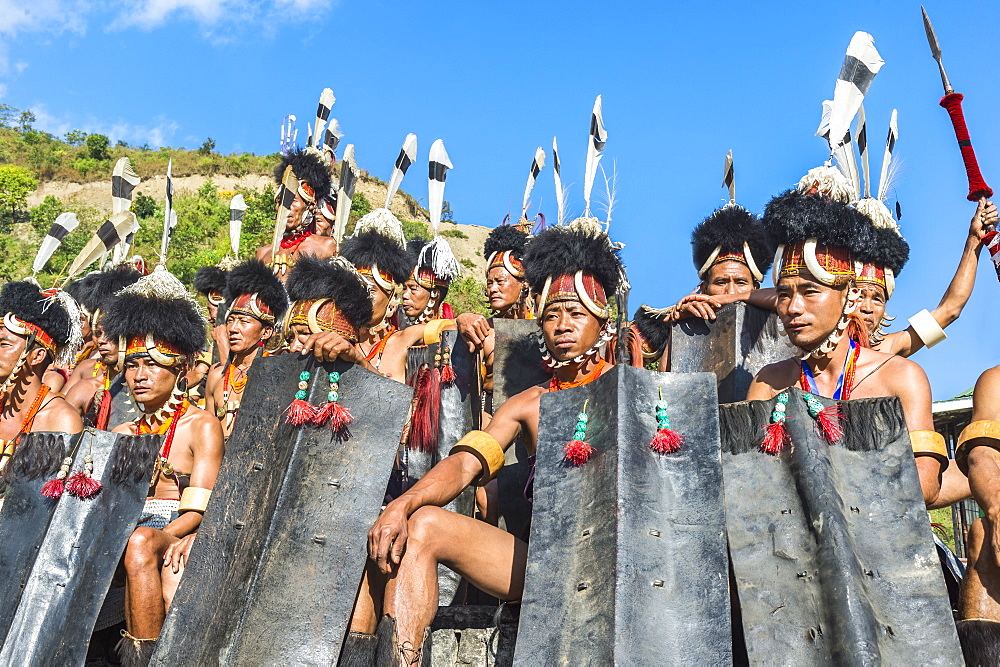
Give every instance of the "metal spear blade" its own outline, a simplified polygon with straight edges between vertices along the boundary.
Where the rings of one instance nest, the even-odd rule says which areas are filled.
[[[946,95],[952,94],[954,90],[950,83],[942,62],[942,52],[937,38],[935,32],[925,8],[921,5],[924,27],[927,38],[933,57],[937,62],[944,89]]]

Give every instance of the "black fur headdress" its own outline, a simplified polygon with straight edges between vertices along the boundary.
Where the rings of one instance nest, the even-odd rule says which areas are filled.
[[[300,149],[281,156],[281,163],[274,169],[274,176],[277,184],[281,184],[286,167],[290,165],[298,180],[304,181],[310,185],[314,192],[316,201],[325,199],[329,196],[332,185],[330,170],[320,155],[305,149]]]
[[[855,209],[828,197],[805,194],[794,188],[773,198],[766,206],[762,221],[770,242],[776,246],[780,244],[789,245],[815,237],[819,245],[847,248],[855,259],[863,262],[877,241],[874,230],[866,217]]]
[[[99,300],[99,292],[96,288],[103,272],[92,272],[81,278],[74,281],[65,288],[66,293],[73,297],[79,304],[87,310],[92,312],[97,306]]]
[[[229,272],[225,292],[226,302],[233,303],[239,296],[257,294],[257,298],[266,305],[276,320],[280,320],[288,306],[288,297],[284,286],[278,277],[262,261],[255,259],[251,259],[236,266]]]
[[[221,294],[225,292],[229,272],[217,266],[204,266],[199,268],[194,277],[193,284],[196,291],[207,297],[209,293],[213,292]]]
[[[376,231],[366,231],[345,240],[340,254],[358,268],[370,268],[373,264],[377,264],[380,270],[391,275],[394,282],[402,285],[409,277],[415,264],[411,262],[405,249],[396,241]]]
[[[123,339],[127,341],[152,334],[155,340],[167,342],[183,355],[192,356],[201,351],[206,339],[206,323],[197,305],[177,279],[165,271],[158,269],[122,291],[109,305],[104,321],[105,335],[111,339]]]
[[[143,274],[127,263],[97,274],[95,288],[96,296],[93,300],[94,306],[102,311],[106,311],[111,302],[121,290],[133,284],[142,278]]]
[[[534,292],[541,293],[547,279],[583,271],[591,273],[604,289],[609,299],[621,289],[624,276],[624,268],[619,257],[619,250],[612,243],[606,233],[571,224],[546,228],[526,245],[524,260],[527,281]]]
[[[373,308],[370,294],[363,278],[336,258],[330,260],[304,255],[297,262],[289,274],[287,286],[289,296],[293,302],[308,301],[324,298],[332,299],[341,313],[355,329],[359,330],[368,325],[373,316]]]
[[[634,314],[632,323],[642,335],[650,349],[658,355],[662,353],[670,337],[670,324],[664,320],[664,312],[641,304]]]
[[[484,244],[484,257],[488,260],[493,253],[511,251],[513,256],[518,259],[523,259],[525,248],[528,241],[528,234],[512,225],[502,225],[493,229],[488,236]]]
[[[693,259],[696,270],[700,270],[718,247],[720,257],[729,254],[744,255],[744,242],[749,247],[753,260],[761,274],[766,274],[772,263],[775,249],[768,243],[761,221],[749,211],[741,206],[733,204],[719,208],[701,222],[692,233]]]
[[[37,326],[52,338],[57,348],[61,348],[69,343],[73,335],[73,324],[70,313],[57,298],[44,296],[38,286],[28,281],[18,281],[5,284],[0,291],[0,318],[10,312],[18,319]]]

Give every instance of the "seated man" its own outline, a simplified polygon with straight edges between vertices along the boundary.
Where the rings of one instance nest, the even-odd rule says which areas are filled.
[[[68,363],[73,360],[81,341],[80,324],[76,308],[67,306],[70,297],[64,293],[45,294],[32,282],[21,281],[5,284],[0,292],[0,379],[0,451],[0,472],[5,467],[16,449],[21,435],[28,432],[49,431],[77,434],[84,428],[78,411],[42,382],[42,378],[51,364]]]
[[[692,234],[693,260],[701,281],[696,291],[684,297],[674,306],[666,320],[674,322],[690,316],[714,321],[716,309],[735,301],[747,301],[754,305],[773,309],[773,290],[760,290],[760,284],[772,263],[773,249],[766,239],[760,220],[746,209],[732,201],[716,211],[697,226]],[[670,371],[670,343],[669,335],[660,356],[659,371]]]
[[[426,242],[419,240],[412,240],[407,243],[408,257],[413,268],[409,277],[403,284],[402,305],[403,311],[409,321],[415,325],[423,325],[433,321],[454,319],[451,306],[444,301],[447,295],[450,284],[458,275],[458,263],[448,246],[447,252],[451,259],[440,275],[434,271],[432,256],[435,249],[435,242]],[[441,239],[442,243],[447,247],[447,242]]]
[[[521,433],[532,454],[537,443],[540,397],[547,392],[588,383],[612,368],[602,359],[602,350],[615,333],[608,302],[620,288],[624,273],[615,248],[595,220],[578,220],[568,225],[549,228],[536,237],[526,251],[524,263],[529,284],[541,297],[540,325],[545,343],[545,357],[554,376],[548,383],[531,388],[509,399],[498,409],[485,431],[474,431],[462,438],[450,454],[410,489],[388,505],[369,533],[369,555],[381,573],[389,576],[384,598],[385,628],[379,627],[379,664],[417,664],[438,604],[437,577],[438,563],[445,564],[485,593],[509,601],[520,599],[523,587],[527,552],[526,542],[492,525],[441,509],[471,483],[486,484],[503,464],[504,452]]]
[[[117,426],[115,432],[133,434],[157,433],[165,436],[155,465],[142,522],[129,539],[124,558],[126,574],[126,621],[128,629],[118,647],[123,658],[147,664],[166,614],[162,576],[164,558],[170,546],[198,529],[224,454],[222,426],[214,416],[190,404],[177,384],[204,343],[205,323],[197,305],[178,280],[160,267],[155,272],[122,291],[109,309],[104,320],[107,337],[127,340],[124,375],[127,385],[141,413],[137,419]]]
[[[249,370],[255,359],[263,353],[265,344],[274,336],[276,324],[284,316],[288,301],[284,285],[260,260],[249,260],[232,268],[229,273],[225,292],[227,301],[231,304],[225,323],[228,335],[229,358],[223,363],[215,366],[209,371],[205,410],[222,421],[225,438],[230,436],[247,382]]]
[[[317,216],[322,216],[317,207],[329,198],[332,186],[328,160],[318,150],[309,148],[282,155],[282,161],[275,169],[274,173],[277,184],[281,186],[286,167],[291,167],[298,184],[289,211],[280,245],[276,253],[272,253],[271,243],[259,248],[255,257],[268,265],[283,282],[287,280],[288,272],[302,256],[308,254],[323,258],[334,256],[338,250],[336,240],[328,236],[320,236],[315,233]],[[280,212],[280,200],[275,210]]]
[[[795,188],[774,198],[767,206],[763,220],[769,236],[780,244],[777,257],[777,311],[791,343],[803,351],[801,356],[765,366],[754,379],[746,398],[767,400],[792,387],[837,400],[895,396],[900,399],[914,451],[925,503],[932,506],[940,491],[941,475],[948,462],[942,437],[933,430],[930,385],[921,367],[906,359],[867,348],[867,334],[857,312],[860,293],[856,285],[855,262],[880,262],[898,273],[906,256],[905,243],[895,230],[883,229],[873,236],[868,219],[833,194],[850,188],[829,186],[843,183],[843,176],[833,167],[812,169]]]

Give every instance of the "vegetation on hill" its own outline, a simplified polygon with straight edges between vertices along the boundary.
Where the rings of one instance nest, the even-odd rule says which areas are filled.
[[[127,156],[141,177],[164,173],[171,158],[173,176],[205,176],[209,178],[194,192],[177,192],[173,201],[178,220],[168,251],[167,263],[170,270],[188,285],[199,267],[217,263],[230,252],[228,231],[229,203],[234,194],[242,194],[247,204],[240,247],[240,258],[252,257],[257,248],[270,242],[274,227],[274,187],[268,184],[262,189],[238,187],[231,191],[218,189],[211,176],[240,176],[271,173],[278,155],[257,156],[250,154],[221,155],[214,152],[215,142],[209,138],[199,149],[134,147],[121,142],[112,146],[106,136],[73,130],[61,138],[33,129],[34,115],[0,103],[0,257],[0,282],[28,277],[39,244],[57,216],[66,210],[76,213],[81,225],[67,236],[37,278],[46,287],[60,283],[70,264],[108,215],[106,208],[73,200],[63,201],[51,195],[29,210],[26,197],[45,181],[93,182],[109,180],[115,160]],[[140,223],[132,253],[142,256],[150,267],[157,262],[164,217],[163,203],[143,193],[141,182],[134,195],[132,208]],[[469,276],[454,282],[448,300],[460,310],[485,311],[482,283]],[[346,233],[352,233],[356,220],[374,208],[364,194],[356,192]],[[406,238],[430,240],[430,231],[420,220],[402,220]],[[423,213],[416,201],[402,192],[409,210]],[[459,229],[443,232],[457,238],[468,238]],[[378,181],[363,173],[361,179]]]

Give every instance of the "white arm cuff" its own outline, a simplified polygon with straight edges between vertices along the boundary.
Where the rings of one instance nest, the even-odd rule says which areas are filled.
[[[924,309],[913,316],[909,319],[909,323],[919,337],[928,348],[932,347],[943,340],[947,337],[944,331],[928,310]]]

